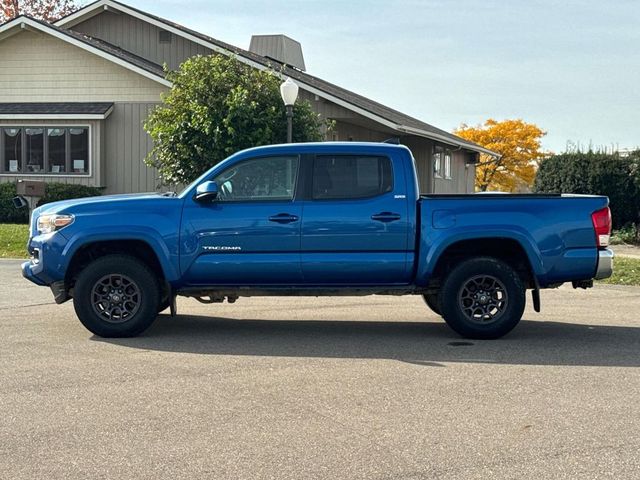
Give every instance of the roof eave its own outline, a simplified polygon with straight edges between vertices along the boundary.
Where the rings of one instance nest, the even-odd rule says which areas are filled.
[[[396,129],[399,131],[412,134],[423,137],[436,140],[440,142],[458,147],[479,153],[482,153],[500,159],[501,155],[478,145],[468,143],[461,141],[457,142],[449,137],[441,136],[435,133],[426,131],[412,127],[402,125],[398,125]]]

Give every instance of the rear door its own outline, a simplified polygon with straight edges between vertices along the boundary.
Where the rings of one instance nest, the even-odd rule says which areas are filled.
[[[306,284],[339,284],[360,285],[409,283],[411,274],[407,260],[408,236],[411,223],[408,216],[404,170],[400,164],[394,166],[392,159],[384,155],[331,155],[319,154],[312,158],[312,163],[307,174],[306,197],[304,204],[301,238],[301,261],[303,278]]]

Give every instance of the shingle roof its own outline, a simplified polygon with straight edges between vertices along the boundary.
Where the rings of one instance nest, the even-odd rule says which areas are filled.
[[[113,107],[113,103],[109,102],[99,102],[95,103],[79,102],[68,102],[66,103],[0,103],[0,115],[54,115],[58,114],[65,115],[104,115]]]
[[[273,60],[213,38],[176,23],[114,0],[108,0],[108,3],[118,6],[171,27],[223,50],[265,67],[272,67],[277,70],[281,70],[283,74],[299,82],[307,85],[387,121],[399,127],[406,127],[423,132],[432,137],[445,142],[449,141],[456,145],[462,146],[475,151],[496,154],[476,144],[415,118],[351,91],[299,70],[285,66]],[[75,15],[82,11],[94,8],[102,0],[99,0],[82,8],[70,15]]]

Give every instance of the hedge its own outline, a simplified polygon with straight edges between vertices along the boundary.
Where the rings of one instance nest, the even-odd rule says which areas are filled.
[[[98,196],[102,194],[102,188],[74,184],[54,183],[47,183],[45,190],[45,196],[41,198],[37,205],[38,206],[53,202],[71,199]]]
[[[38,206],[57,201],[101,195],[102,189],[100,188],[81,185],[58,183],[48,183],[45,188],[45,196],[41,198],[37,205]],[[16,190],[16,183],[0,183],[0,223],[28,223],[28,217],[29,213],[27,208],[15,209],[12,199],[17,195]]]
[[[636,151],[627,156],[622,157],[617,154],[611,154],[596,152],[578,152],[559,154],[543,160],[538,170],[534,185],[534,191],[541,193],[568,193],[605,195],[609,197],[612,213],[613,227],[617,229],[631,223],[637,224],[640,220],[640,151]]]

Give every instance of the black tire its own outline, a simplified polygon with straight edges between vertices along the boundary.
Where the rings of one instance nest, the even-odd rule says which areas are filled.
[[[476,339],[494,339],[502,337],[513,329],[521,319],[525,308],[525,287],[517,272],[506,263],[491,257],[481,257],[464,261],[452,270],[445,280],[441,292],[441,304],[444,319],[451,328],[464,337]]]
[[[440,302],[440,294],[424,294],[423,297],[425,304],[435,313],[440,316],[442,316],[442,312]]]
[[[108,338],[137,336],[149,327],[157,316],[160,300],[160,290],[156,276],[148,266],[136,258],[125,255],[114,254],[99,258],[84,268],[76,280],[73,298],[75,311],[82,324],[95,335]]]

